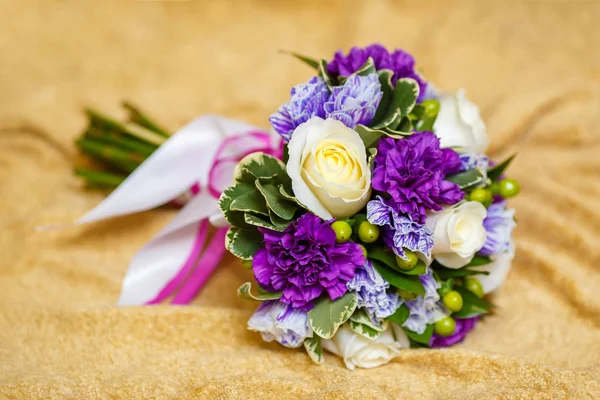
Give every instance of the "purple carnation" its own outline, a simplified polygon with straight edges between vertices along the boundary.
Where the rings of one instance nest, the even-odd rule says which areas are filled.
[[[463,319],[455,318],[456,326],[455,331],[452,335],[445,337],[440,336],[434,333],[430,341],[430,347],[435,348],[449,347],[462,341],[466,336],[475,326],[480,316],[469,318]]]
[[[305,122],[315,116],[325,118],[324,104],[328,100],[330,95],[329,90],[325,82],[319,77],[313,77],[306,83],[298,85],[292,88],[289,102],[281,106],[278,111],[271,115],[269,120],[276,132],[279,133],[287,143],[290,139],[292,133],[297,126]]]
[[[336,53],[333,60],[327,64],[327,69],[329,74],[334,77],[341,76],[349,76],[356,71],[367,62],[368,58],[371,57],[377,70],[384,69],[390,69],[393,73],[392,82],[395,86],[396,81],[401,78],[412,78],[418,82],[420,89],[419,102],[425,96],[427,84],[415,70],[414,67],[415,61],[412,55],[402,50],[398,49],[391,53],[383,46],[379,44],[374,44],[364,48],[353,47],[347,55],[344,55],[341,50]]]
[[[395,211],[405,213],[411,216],[412,220],[421,224],[425,223],[427,210],[441,211],[443,204],[453,205],[463,199],[464,193],[456,184],[444,180],[446,175],[460,171],[461,167],[461,162],[457,153],[450,149],[441,149],[439,139],[431,132],[416,133],[405,139],[396,140],[389,137],[381,138],[378,143],[378,151],[374,161],[376,166],[373,173],[372,186],[376,190],[392,197],[387,202]]]
[[[414,252],[419,252],[429,258],[431,255],[431,250],[434,246],[433,233],[428,229],[426,225],[415,222],[408,216],[395,212],[384,200],[380,195],[374,200],[367,202],[367,217],[368,221],[375,225],[382,226],[382,236],[386,246],[392,249],[396,255],[406,258],[404,248],[408,249]]]
[[[280,301],[306,311],[313,307],[311,302],[325,292],[333,300],[342,297],[347,291],[346,284],[354,277],[356,268],[364,265],[365,259],[362,250],[356,243],[348,242],[342,244],[336,243],[336,235],[329,223],[312,214],[307,213],[288,226],[282,233],[263,228],[259,229],[264,236],[265,247],[259,250],[253,258],[253,270],[256,280],[263,289],[274,292],[281,291],[282,295]]]
[[[365,76],[354,75],[345,82],[343,86],[334,87],[329,101],[325,103],[324,107],[327,117],[338,120],[348,127],[352,128],[359,124],[366,125],[372,122],[382,97],[381,85],[376,74],[372,74]]]

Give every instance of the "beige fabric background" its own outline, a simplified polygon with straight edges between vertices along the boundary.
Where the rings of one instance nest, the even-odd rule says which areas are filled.
[[[229,398],[238,399],[302,398],[501,399],[524,398],[600,398],[600,55],[600,3],[596,1],[383,1],[341,2],[230,1],[168,2],[46,1],[2,0],[0,7],[0,326],[0,394],[7,398]],[[267,118],[288,96],[289,87],[310,77],[311,70],[276,50],[291,49],[308,55],[328,57],[337,49],[377,42],[409,49],[428,78],[444,89],[466,88],[487,121],[494,157],[521,152],[510,173],[522,183],[523,193],[514,203],[520,225],[516,232],[519,248],[512,272],[496,299],[500,310],[480,324],[464,343],[450,350],[408,350],[386,367],[348,372],[340,360],[330,355],[324,365],[315,367],[304,353],[261,342],[259,335],[244,330],[254,304],[237,299],[234,291],[249,275],[229,256],[191,307],[115,308],[122,278],[132,255],[175,214],[170,210],[158,210],[80,229],[74,228],[58,232],[35,232],[36,225],[74,220],[102,200],[103,194],[84,190],[70,170],[76,155],[71,143],[85,125],[80,109],[91,104],[114,114],[122,97],[133,99],[173,130],[199,114],[213,112],[267,126]]]

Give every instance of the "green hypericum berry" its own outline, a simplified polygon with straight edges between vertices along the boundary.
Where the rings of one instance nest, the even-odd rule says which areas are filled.
[[[463,306],[463,299],[461,295],[456,291],[452,290],[446,294],[443,298],[443,303],[449,310],[453,312],[457,312],[461,310]]]
[[[456,328],[456,323],[454,319],[450,317],[445,318],[440,320],[434,323],[434,330],[436,334],[440,336],[445,337],[449,336],[453,334]]]
[[[492,195],[490,191],[484,188],[475,188],[468,196],[468,200],[478,202],[484,204],[488,202],[492,197]]]
[[[496,181],[490,185],[489,190],[490,190],[492,194],[500,194],[500,182]]]
[[[413,269],[416,265],[418,261],[418,258],[416,254],[410,250],[404,249],[404,254],[405,252],[406,259],[401,258],[403,257],[396,256],[396,263],[399,268],[403,270],[409,270]]]
[[[418,297],[417,294],[412,293],[404,290],[402,289],[398,289],[397,292],[398,295],[403,299],[407,301],[414,300]]]
[[[248,269],[252,269],[252,261],[250,260],[244,260],[243,259],[242,264],[244,267],[244,268]]]
[[[365,258],[367,258],[368,255],[367,250],[364,245],[359,244],[358,245],[361,249]]]
[[[499,192],[502,197],[506,198],[510,198],[516,196],[520,191],[520,186],[516,180],[507,178],[500,181],[500,190]]]
[[[422,102],[421,104],[425,109],[425,114],[428,118],[432,118],[437,116],[439,111],[440,105],[439,100],[430,99]]]
[[[365,243],[372,243],[376,241],[379,237],[379,227],[367,221],[365,221],[360,224],[358,231],[358,235],[360,240]]]
[[[352,234],[352,229],[348,223],[344,221],[335,221],[331,226],[335,232],[336,236],[336,243],[343,243],[347,242],[350,238]]]
[[[468,277],[464,279],[464,287],[468,290],[472,292],[476,295],[481,298],[485,295],[484,294],[483,288],[481,284],[476,278]]]

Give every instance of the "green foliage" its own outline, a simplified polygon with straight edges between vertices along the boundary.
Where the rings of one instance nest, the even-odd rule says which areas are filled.
[[[396,323],[400,325],[402,325],[408,318],[410,314],[410,310],[408,308],[405,304],[402,304],[396,311],[395,313],[388,317],[387,318],[388,321]]]
[[[374,267],[387,282],[394,287],[419,295],[424,295],[425,291],[424,287],[418,276],[414,275],[406,275],[399,272],[400,271],[393,270],[379,262],[375,261],[371,261]]]
[[[507,159],[501,163],[489,169],[488,168],[487,174],[488,178],[492,181],[497,181],[516,156],[518,154],[513,154]]]
[[[452,182],[456,184],[463,190],[467,190],[484,182],[485,182],[485,177],[483,172],[477,169],[472,169],[452,175],[446,177],[445,180]]]
[[[292,56],[306,64],[311,67],[315,69],[319,69],[319,61],[310,57],[302,55],[298,53],[293,52],[284,50],[280,50],[281,53],[288,54]]]
[[[377,339],[380,336],[381,332],[372,328],[369,326],[350,320],[348,324],[352,331],[368,339],[373,340]]]
[[[439,264],[435,263],[434,270],[441,280],[446,280],[452,278],[459,278],[474,275],[489,275],[489,272],[476,269],[472,269],[471,267],[467,266],[457,269],[446,268]]]
[[[388,267],[400,273],[408,275],[421,275],[426,273],[427,268],[423,261],[419,260],[413,268],[409,270],[404,270],[398,267],[395,254],[391,251],[389,249],[377,246],[374,246],[367,249],[368,251],[368,258],[379,261],[384,264]]]
[[[357,309],[354,313],[350,318],[350,320],[356,323],[362,324],[376,331],[381,332],[385,331],[388,325],[385,320],[379,324],[374,324],[371,320],[367,314],[364,309]]]
[[[357,302],[356,295],[351,292],[347,292],[343,297],[333,301],[326,295],[321,298],[308,313],[309,323],[314,332],[319,336],[325,339],[331,339],[334,335],[340,326],[350,318],[354,312],[357,306]]]
[[[456,318],[468,318],[488,313],[491,308],[493,307],[491,303],[483,298],[480,298],[476,295],[470,291],[460,286],[457,286],[453,289],[459,292],[463,299],[463,306],[461,310],[451,315]]]
[[[431,325],[427,325],[425,330],[423,333],[419,334],[410,330],[406,328],[403,328],[406,334],[411,340],[424,346],[429,348],[429,344],[434,331],[434,326],[430,324]]]
[[[246,282],[239,287],[237,293],[240,298],[249,299],[259,301],[274,300],[278,300],[283,295],[279,292],[275,293],[262,293],[255,295],[251,292],[252,286],[251,282]]]
[[[305,339],[304,343],[304,347],[312,361],[317,364],[323,363],[324,359],[323,350],[321,344],[321,338],[318,336],[312,336],[314,337]]]

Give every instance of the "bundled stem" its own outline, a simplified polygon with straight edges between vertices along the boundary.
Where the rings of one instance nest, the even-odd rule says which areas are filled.
[[[167,131],[161,127],[136,107],[127,101],[122,103],[128,114],[130,122],[120,122],[92,109],[86,109],[85,113],[89,120],[89,126],[80,137],[76,140],[76,144],[82,153],[93,158],[99,162],[101,170],[95,170],[79,168],[75,169],[75,174],[83,178],[89,186],[114,189],[164,142],[170,137]]]

